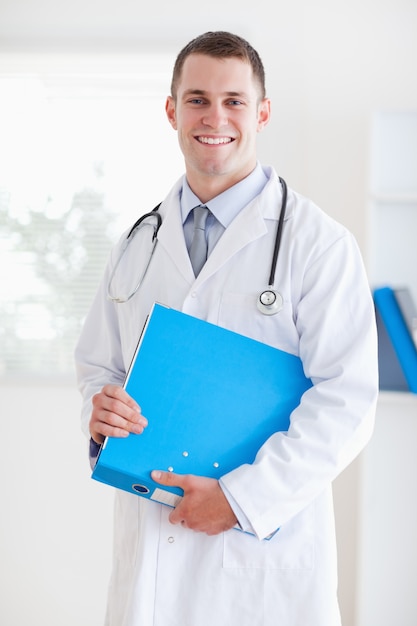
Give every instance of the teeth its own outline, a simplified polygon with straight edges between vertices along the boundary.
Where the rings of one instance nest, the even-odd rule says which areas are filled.
[[[213,137],[199,137],[198,140],[203,143],[210,144],[214,144],[214,145],[230,143],[232,140],[231,138],[227,137],[211,138]]]

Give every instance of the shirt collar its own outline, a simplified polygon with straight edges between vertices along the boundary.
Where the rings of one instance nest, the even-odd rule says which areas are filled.
[[[204,204],[221,224],[226,229],[240,211],[260,193],[268,180],[268,179],[261,166],[258,162],[255,169],[245,178],[209,201]],[[189,186],[185,176],[184,175],[181,197],[181,208],[182,222],[185,222],[190,212],[193,208],[202,203],[199,199],[193,192]]]

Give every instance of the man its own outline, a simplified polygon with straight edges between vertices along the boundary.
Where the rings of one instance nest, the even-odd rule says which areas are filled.
[[[257,162],[256,139],[270,119],[270,102],[265,93],[264,70],[257,52],[244,40],[230,33],[214,32],[197,37],[182,50],[176,62],[165,113],[176,132],[185,161],[185,176],[177,182],[159,208],[162,221],[155,252],[137,292],[122,305],[106,298],[109,281],[114,292],[133,289],[149,258],[148,235],[139,232],[124,258],[122,268],[111,279],[126,233],[114,250],[76,349],[78,375],[84,399],[83,426],[90,439],[90,454],[93,461],[104,438],[141,434],[148,423],[139,406],[121,387],[148,312],[156,301],[300,356],[306,376],[314,383],[292,415],[288,433],[275,433],[261,448],[253,465],[242,465],[219,480],[155,471],[152,477],[162,484],[180,486],[185,496],[175,509],[120,491],[116,491],[114,564],[108,599],[107,624],[113,626],[338,626],[336,557],[331,482],[355,458],[371,436],[377,392],[376,335],[372,299],[357,245],[348,231],[290,188],[274,285],[284,298],[281,312],[267,316],[257,309],[258,294],[266,289],[283,190],[275,171]],[[210,210],[205,227],[209,255],[200,272],[194,272],[189,258],[193,235],[193,207],[204,203]],[[246,533],[231,528],[238,522]]]

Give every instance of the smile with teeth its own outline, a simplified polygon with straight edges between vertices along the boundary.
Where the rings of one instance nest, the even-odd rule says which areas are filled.
[[[205,144],[217,145],[222,144],[226,144],[232,142],[232,138],[228,137],[215,137],[217,138],[200,136],[196,138],[198,139],[198,141]]]

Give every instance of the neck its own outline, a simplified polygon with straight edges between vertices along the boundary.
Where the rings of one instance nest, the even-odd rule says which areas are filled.
[[[203,176],[200,174],[196,176],[193,171],[186,170],[187,181],[191,189],[203,204],[216,197],[248,176],[252,172],[254,168],[253,168],[246,172],[241,172],[234,176],[229,174],[221,175],[211,175]]]

